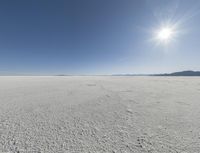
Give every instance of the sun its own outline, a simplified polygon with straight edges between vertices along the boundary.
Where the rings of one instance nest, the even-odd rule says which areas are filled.
[[[160,31],[158,33],[158,38],[161,40],[169,40],[173,35],[173,30],[169,28],[164,28],[160,29]]]
[[[167,43],[174,39],[175,35],[175,30],[171,27],[163,27],[159,29],[158,29],[155,35],[157,41],[164,43]]]
[[[187,31],[183,25],[183,22],[180,20],[178,20],[176,21],[169,18],[170,19],[162,19],[163,21],[156,22],[153,27],[149,30],[151,38],[149,38],[150,42],[154,43],[156,47],[157,46],[162,46],[167,49],[170,47],[174,46],[181,40],[179,40],[182,36],[182,35],[186,33]]]

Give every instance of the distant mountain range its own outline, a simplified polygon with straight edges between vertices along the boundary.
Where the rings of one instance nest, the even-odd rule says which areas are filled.
[[[183,71],[179,72],[170,73],[160,74],[154,74],[150,76],[200,76],[200,71]]]
[[[183,71],[170,73],[158,74],[116,74],[112,76],[200,76],[200,71],[193,71],[189,70],[191,71]]]

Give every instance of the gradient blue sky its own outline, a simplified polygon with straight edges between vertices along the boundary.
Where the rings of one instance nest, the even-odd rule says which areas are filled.
[[[57,74],[108,74],[131,73],[159,73],[186,70],[200,70],[200,0],[0,0],[0,74],[54,75]],[[160,44],[154,40],[152,40],[154,36],[153,31],[159,28],[162,24],[167,22],[170,24],[178,24],[177,29],[178,33],[175,40],[171,41],[168,45]]]

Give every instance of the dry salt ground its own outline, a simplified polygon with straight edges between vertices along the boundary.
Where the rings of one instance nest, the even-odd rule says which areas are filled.
[[[200,78],[196,77],[130,77],[108,76],[69,76],[13,77],[2,76],[0,79],[0,152],[11,153],[200,153]]]

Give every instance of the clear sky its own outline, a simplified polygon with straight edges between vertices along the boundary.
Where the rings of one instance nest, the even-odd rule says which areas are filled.
[[[0,74],[28,74],[39,75],[72,74],[102,74],[139,73],[159,73],[186,70],[200,70],[200,0],[0,0]],[[158,30],[166,27],[170,27],[171,31],[167,33],[170,37],[167,43],[160,39],[162,33]]]

